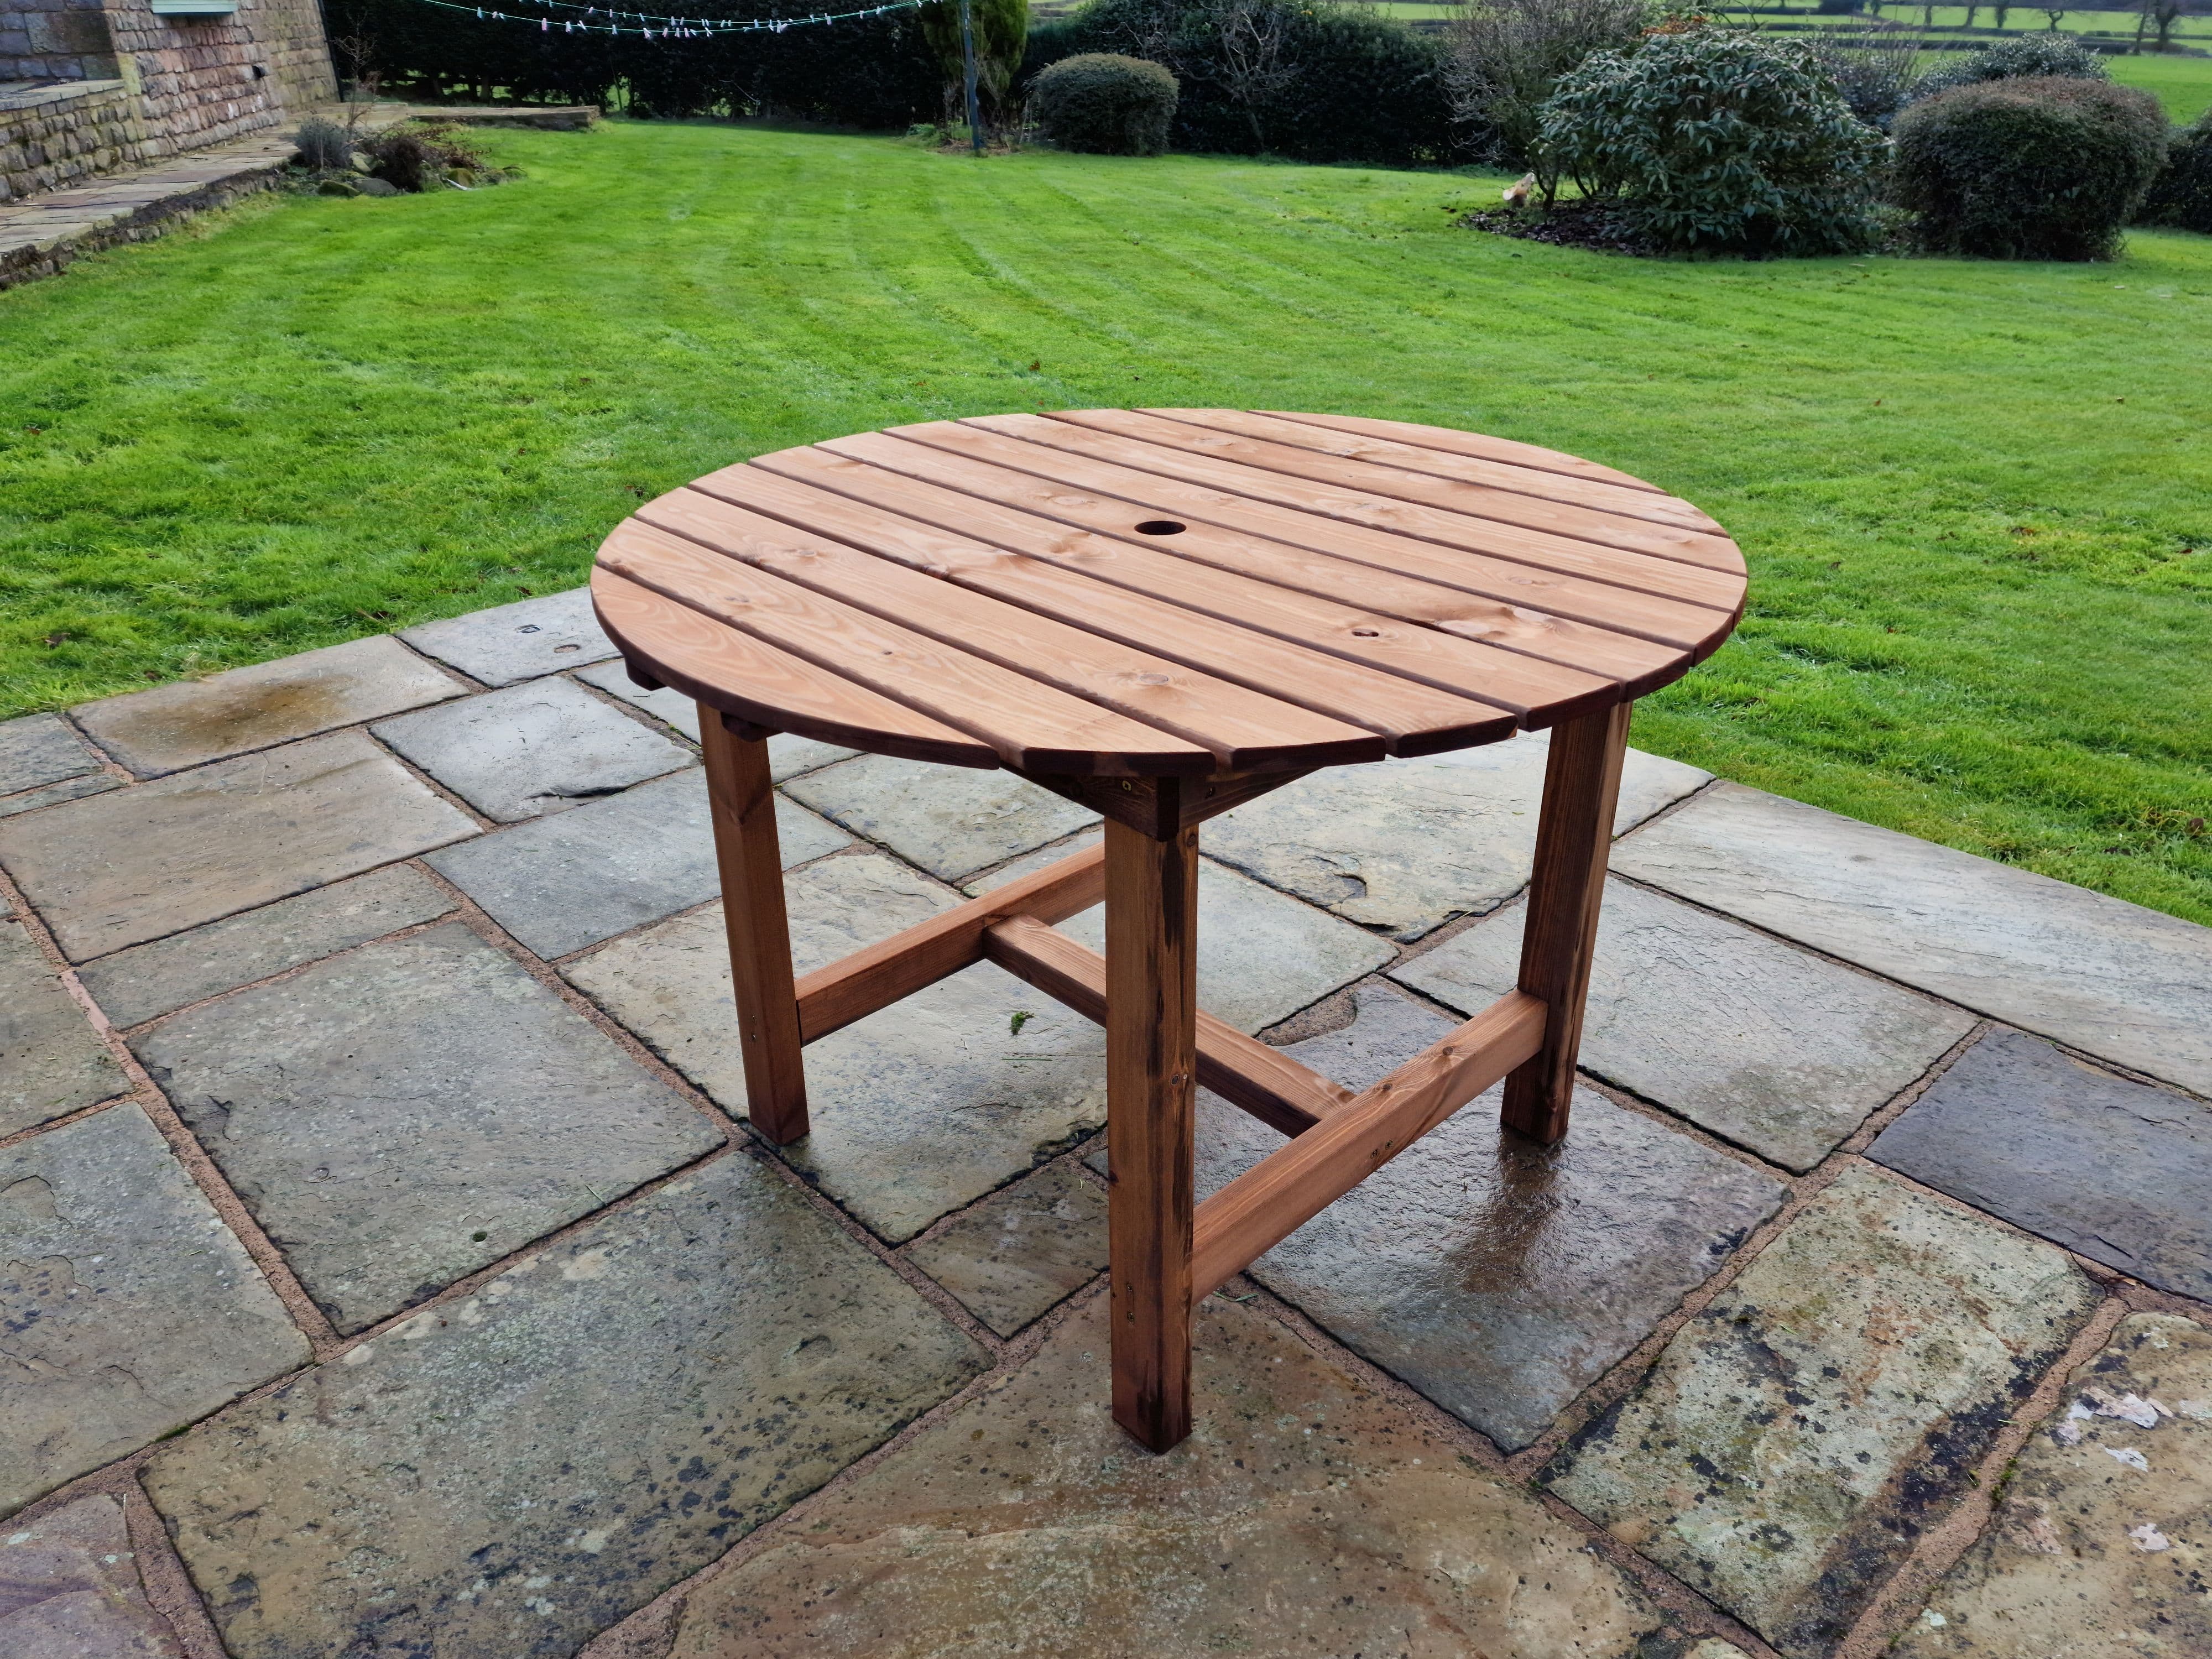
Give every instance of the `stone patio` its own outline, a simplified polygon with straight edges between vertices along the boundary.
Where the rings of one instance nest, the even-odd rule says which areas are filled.
[[[2191,1658],[2212,1649],[2212,931],[1634,754],[1626,774],[1573,1131],[1550,1151],[1502,1133],[1487,1095],[1209,1298],[1198,1320],[1197,1431],[1161,1458],[1123,1438],[1106,1414],[1103,1048],[1097,1029],[985,964],[813,1046],[814,1134],[778,1152],[747,1126],[693,705],[631,685],[577,592],[0,726],[0,1651],[13,1659],[434,1653],[441,1659],[1287,1654],[1553,1659]],[[1512,982],[1544,744],[1528,738],[1461,756],[1321,774],[1209,823],[1202,836],[1201,1001],[1352,1088],[1370,1082]],[[1096,820],[1003,772],[948,771],[785,738],[773,745],[796,956],[816,966],[1089,842]],[[1200,1108],[1201,1191],[1262,1158],[1279,1138],[1210,1095]],[[1062,925],[1097,945],[1096,911]]]

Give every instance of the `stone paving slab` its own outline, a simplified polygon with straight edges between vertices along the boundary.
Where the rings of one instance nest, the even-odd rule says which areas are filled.
[[[142,777],[160,775],[459,696],[465,689],[388,635],[377,635],[195,679],[186,679],[82,705],[71,712],[82,728],[114,758]]]
[[[129,1091],[131,1085],[117,1061],[17,919],[0,920],[0,1134],[9,1134]]]
[[[723,905],[720,899],[568,962],[563,975],[733,1115],[744,1116],[746,1097]],[[791,873],[786,879],[786,902],[795,973],[804,975],[952,907],[958,900],[939,884],[880,854],[868,853],[816,861]]]
[[[108,775],[94,773],[0,800],[0,818],[106,792],[124,787],[120,781]]]
[[[700,1567],[962,1385],[988,1362],[977,1346],[752,1158],[721,1158],[527,1258],[466,1299],[431,1310],[160,1452],[145,1480],[235,1659],[406,1653],[556,1659]]]
[[[459,922],[361,950],[177,1017],[136,1039],[134,1049],[319,1304],[342,1331],[357,1331],[723,1144],[712,1124],[513,961]]]
[[[0,722],[0,797],[99,772],[99,761],[64,720],[52,714],[36,714]]]
[[[554,675],[380,723],[372,728],[373,734],[489,818],[509,823],[568,809],[694,763],[693,753],[625,715],[565,678]]]
[[[122,1506],[115,1498],[100,1492],[78,1499],[27,1523],[0,1532],[0,1651],[13,1659],[179,1659],[181,1651],[167,1624],[149,1604],[141,1581]]]
[[[1201,858],[1199,867],[1198,999],[1201,1008],[1249,1033],[1273,1024],[1389,962],[1396,952],[1385,940],[1226,868]],[[1058,924],[1060,930],[1103,954],[1104,945],[1103,904]]]
[[[0,823],[0,864],[21,884],[72,961],[82,961],[193,927],[474,836],[477,828],[358,731],[333,733]]]
[[[1526,884],[1531,865],[1548,745],[1538,734],[1443,756],[1328,769],[1218,817],[1201,832],[1206,852],[1256,878],[1402,941],[1419,938],[1460,915],[1486,913]],[[1710,773],[1631,749],[1624,771],[1614,833],[1621,833],[1711,781]]]
[[[2061,1354],[2096,1304],[2095,1288],[2059,1251],[1855,1168],[1820,1194],[1735,1281],[1674,1338],[1652,1371],[1560,1453],[1545,1476],[1553,1492],[1794,1656],[1827,1655],[1921,1532],[1949,1512],[1997,1430]]]
[[[77,969],[79,979],[115,1027],[130,1027],[198,1000],[447,914],[457,903],[431,879],[408,866],[396,865],[106,957]]]
[[[2135,1659],[2212,1654],[2212,1595],[2205,1578],[2212,1547],[2212,1334],[2187,1319],[2143,1313],[2123,1321],[2106,1350],[2072,1376],[2068,1398],[2022,1449],[1990,1526],[1930,1595],[1925,1611],[1892,1650],[1904,1659],[1972,1655],[1973,1659]]]
[[[1872,1145],[1867,1156],[1923,1182],[2161,1289],[2212,1301],[2212,1107],[2081,1065],[2037,1038],[1997,1030],[1972,1047]]]
[[[2041,876],[1741,787],[1722,782],[1668,819],[1614,848],[1613,868],[1984,1013],[2205,1095],[2212,1091],[2212,930]]]
[[[1607,886],[1580,1054],[1583,1068],[1667,1108],[1793,1170],[1807,1171],[1975,1026],[1974,1016],[1849,969],[1658,893],[1614,878]],[[1514,987],[1517,978],[1526,901],[1518,901],[1394,971],[1393,977],[1470,1016]]]
[[[560,814],[526,823],[431,856],[428,861],[530,949],[548,958],[563,956],[718,896],[720,892],[703,769],[694,768]],[[786,869],[850,845],[848,836],[780,797],[775,809]]]
[[[0,1366],[0,1516],[8,1514],[65,1481],[137,1449],[308,1359],[308,1346],[252,1261],[185,1172],[140,1108],[127,1102],[0,1151],[0,1322],[8,1364]]]
[[[1007,771],[947,767],[872,754],[793,779],[786,793],[851,831],[882,845],[945,881],[958,883],[988,866],[1026,853],[1097,821],[1097,815]]]
[[[1035,1172],[988,1196],[939,1231],[908,1247],[907,1259],[951,1293],[999,1335],[1010,1337],[1097,1277],[1108,1265],[1107,1201],[1103,1188],[1064,1163]]]
[[[1511,1451],[1534,1442],[1574,1397],[1649,1334],[1781,1203],[1778,1182],[1585,1089],[1577,1091],[1568,1137],[1547,1150],[1499,1127],[1500,1091],[1493,1088],[1254,1263],[1251,1274],[1342,1340]],[[1382,986],[1357,991],[1358,1018],[1348,1030],[1287,1046],[1285,1051],[1349,1088],[1364,1088],[1449,1030],[1455,1023]],[[1196,1188],[1206,1195],[1283,1144],[1283,1137],[1210,1093],[1201,1097]]]
[[[591,605],[588,588],[581,586],[559,593],[535,598],[400,630],[397,638],[489,686],[502,686],[615,657],[617,650],[599,626]]]
[[[653,714],[696,743],[701,738],[699,706],[694,699],[666,688],[648,691],[635,685],[629,678],[625,665],[618,659],[579,671],[575,678]],[[769,738],[772,781],[781,784],[797,775],[854,757],[860,750],[783,733]]]
[[[970,1656],[1142,1655],[1189,1659],[1221,1654],[1627,1659],[1660,1620],[1638,1591],[1531,1497],[1482,1472],[1399,1402],[1375,1394],[1272,1322],[1214,1298],[1195,1322],[1195,1432],[1173,1452],[1153,1457],[1133,1446],[1109,1419],[1105,1306],[1098,1297],[1050,1336],[1030,1364],[832,1494],[809,1523],[689,1595],[672,1659],[970,1659]]]

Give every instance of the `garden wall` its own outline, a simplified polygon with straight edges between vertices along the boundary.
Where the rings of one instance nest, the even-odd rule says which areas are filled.
[[[136,102],[121,80],[96,80],[60,84],[0,98],[0,203],[145,159],[149,150]]]

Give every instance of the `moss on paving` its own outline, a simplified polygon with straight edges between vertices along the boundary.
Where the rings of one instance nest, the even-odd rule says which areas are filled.
[[[1455,230],[1449,206],[1496,198],[1486,179],[1184,158],[1146,161],[1033,154],[978,163],[890,141],[728,126],[615,125],[592,135],[508,135],[495,143],[532,176],[500,190],[391,200],[273,200],[0,296],[0,689],[7,711],[40,708],[575,585],[602,533],[639,501],[733,459],[865,428],[1006,408],[1201,404],[1369,411],[1480,428],[1592,455],[1698,500],[1732,528],[1752,561],[1753,608],[1737,638],[1705,669],[1639,708],[1635,741],[1760,787],[2212,923],[2212,239],[2138,233],[2115,265],[2044,266],[1879,258],[1762,264],[1634,262]]]

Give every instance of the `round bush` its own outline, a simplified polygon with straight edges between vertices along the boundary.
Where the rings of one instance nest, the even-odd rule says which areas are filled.
[[[1874,240],[1875,182],[1886,145],[1881,135],[1857,121],[1805,48],[1703,27],[1653,36],[1632,52],[1599,53],[1565,77],[1545,107],[1539,148],[1558,172],[1573,179],[1586,196],[1621,201],[1632,230],[1675,250],[1803,254],[1858,251]]]
[[[2137,216],[2140,222],[2212,234],[2212,111],[2209,111],[2194,126],[2173,136],[2166,167],[2154,181]]]
[[[2047,33],[2025,36],[2000,42],[1920,78],[1909,93],[1907,102],[1920,101],[1956,87],[2008,79],[2060,78],[2104,82],[2111,77],[2101,56],[2069,36]]]
[[[1164,149],[1178,100],[1176,77],[1158,63],[1120,55],[1092,53],[1060,59],[1042,70],[1030,84],[1030,96],[1031,113],[1047,138],[1070,150],[1115,155],[1158,155]]]
[[[311,118],[302,121],[295,136],[298,160],[307,167],[319,171],[349,170],[352,165],[353,136],[344,127],[322,118]]]
[[[1906,109],[1895,124],[1894,192],[1899,204],[1916,215],[1914,236],[1926,252],[1996,258],[2085,260],[2111,257],[2120,234],[2163,164],[2167,142],[2166,121],[2155,98],[2141,89],[2076,79],[2004,79],[1956,88]]]

